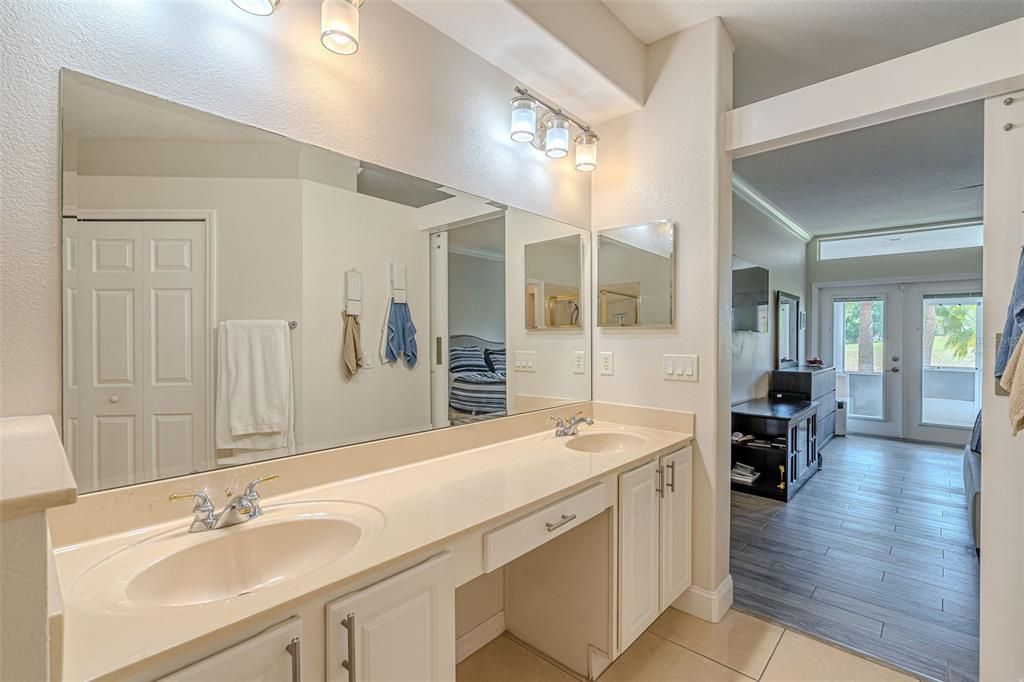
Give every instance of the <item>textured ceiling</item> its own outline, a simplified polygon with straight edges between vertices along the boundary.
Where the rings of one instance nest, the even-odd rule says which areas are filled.
[[[976,218],[982,215],[982,191],[983,173],[983,103],[979,101],[752,156],[734,161],[733,170],[811,234],[816,235]]]
[[[734,106],[740,106],[888,60],[1024,16],[1024,0],[602,0],[639,39],[649,43],[715,16],[721,16],[737,48],[734,57]]]

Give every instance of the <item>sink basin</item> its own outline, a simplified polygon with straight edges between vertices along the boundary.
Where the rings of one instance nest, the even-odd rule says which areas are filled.
[[[345,558],[368,540],[379,534],[384,526],[384,516],[374,508],[353,502],[315,501],[265,506],[263,517],[230,527],[201,533],[187,533],[187,522],[172,530],[152,535],[109,556],[85,571],[73,584],[69,596],[79,604],[104,610],[117,609],[195,606],[239,597],[304,576]]]
[[[640,447],[644,441],[638,436],[625,433],[605,433],[586,433],[572,437],[566,442],[566,446],[573,450],[589,453],[613,453]]]

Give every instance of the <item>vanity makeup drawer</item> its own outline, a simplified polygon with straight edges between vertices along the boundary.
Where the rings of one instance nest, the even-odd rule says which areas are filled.
[[[489,572],[501,566],[575,527],[600,513],[606,507],[605,487],[603,483],[564,498],[547,507],[515,520],[483,536],[483,563],[485,572]]]

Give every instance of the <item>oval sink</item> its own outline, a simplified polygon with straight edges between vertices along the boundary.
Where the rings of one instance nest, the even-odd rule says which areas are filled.
[[[108,556],[85,571],[72,584],[68,597],[82,606],[100,610],[192,606],[230,599],[275,586],[311,573],[343,559],[382,531],[385,524],[384,516],[375,508],[354,502],[324,500],[286,503],[264,506],[264,516],[235,526],[199,533],[188,533],[186,519],[172,529],[150,535]]]
[[[215,537],[221,531],[210,531],[210,540],[188,547],[159,560],[135,576],[127,585],[126,594],[129,601],[139,606],[176,606],[206,603],[243,595],[272,584],[307,574],[344,556],[357,544],[363,531],[352,523],[340,519],[315,517],[282,521],[265,525],[256,521],[238,525]]]
[[[643,439],[635,435],[624,433],[609,433],[586,433],[572,437],[566,443],[567,448],[581,452],[592,453],[612,453],[639,447],[644,443]]]

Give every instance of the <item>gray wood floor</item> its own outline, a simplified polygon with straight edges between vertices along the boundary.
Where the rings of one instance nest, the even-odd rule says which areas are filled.
[[[924,678],[940,680],[976,680],[978,675],[979,567],[971,537],[962,482],[960,449],[853,436],[836,438],[823,449],[824,467],[787,504],[741,493],[732,493],[731,569],[735,590],[735,607],[858,651]]]

